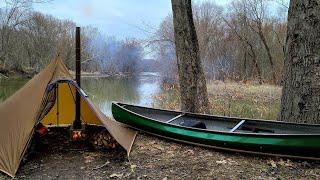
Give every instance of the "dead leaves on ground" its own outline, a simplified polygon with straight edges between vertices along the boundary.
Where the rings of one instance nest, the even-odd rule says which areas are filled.
[[[284,161],[285,160],[281,159],[277,161],[272,160],[268,160],[267,162],[269,166],[270,165],[272,168],[285,167],[290,168],[294,168],[295,166],[295,165],[292,161],[288,159]]]
[[[130,177],[134,172],[135,174],[135,170],[137,166],[135,165],[131,165],[130,168],[130,172],[113,173],[108,176],[111,178],[125,178]]]

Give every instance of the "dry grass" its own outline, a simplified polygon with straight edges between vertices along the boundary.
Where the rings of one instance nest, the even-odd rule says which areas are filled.
[[[276,119],[279,112],[280,107],[281,87],[272,85],[263,85],[247,84],[231,82],[224,83],[219,81],[212,81],[208,83],[208,90],[209,100],[212,107],[210,110],[211,114],[231,116],[252,118],[265,119]],[[155,97],[156,99],[154,106],[169,109],[179,109],[179,88],[175,85],[164,85],[163,89],[163,93]]]

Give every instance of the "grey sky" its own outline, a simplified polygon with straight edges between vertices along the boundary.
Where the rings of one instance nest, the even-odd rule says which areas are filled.
[[[105,35],[110,36],[114,36],[120,39],[127,37],[144,38],[148,36],[144,31],[138,28],[145,28],[149,29],[157,27],[165,16],[167,16],[171,11],[171,0],[55,0],[51,2],[43,4],[37,4],[34,6],[34,10],[47,14],[49,14],[61,19],[69,19],[77,23],[77,25],[82,26],[91,25],[98,28]],[[225,4],[232,0],[217,0],[217,4]],[[203,0],[196,0],[201,1]]]

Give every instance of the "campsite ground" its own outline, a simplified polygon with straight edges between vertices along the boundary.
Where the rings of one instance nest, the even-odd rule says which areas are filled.
[[[279,158],[249,155],[227,152],[222,152],[210,149],[182,144],[164,140],[156,137],[144,134],[140,134],[137,139],[132,152],[128,161],[124,150],[118,150],[105,151],[99,150],[87,150],[83,151],[75,149],[66,143],[62,142],[68,137],[49,137],[48,145],[38,153],[28,162],[20,167],[17,174],[16,179],[320,179],[320,162],[283,159]],[[0,175],[0,179],[4,179],[9,177]]]
[[[68,143],[68,132],[63,133],[51,133],[45,140],[45,145],[26,163],[20,166],[17,174],[16,179],[130,179],[246,179],[320,179],[320,162],[251,155],[220,151],[210,149],[172,142],[149,135],[145,134],[139,134],[135,143],[129,160],[124,151],[120,149],[116,150],[96,150],[85,146],[80,150],[76,147],[72,146]],[[260,118],[275,119],[277,115],[280,101],[281,88],[277,86],[231,83],[211,82],[208,85],[210,101],[214,108],[212,113],[216,114],[225,115]],[[164,87],[165,92],[157,97],[158,101],[155,106],[173,109],[178,109],[178,99],[173,97],[178,97],[177,87],[168,85]],[[7,179],[7,176],[0,174],[0,179]]]

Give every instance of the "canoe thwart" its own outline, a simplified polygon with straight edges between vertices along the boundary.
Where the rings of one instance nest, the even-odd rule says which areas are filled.
[[[245,123],[245,120],[241,120],[237,125],[232,128],[229,132],[234,132],[236,130]]]
[[[166,123],[169,123],[185,115],[185,113],[183,113],[179,114],[179,115],[175,117],[170,119],[171,120],[166,121]]]

